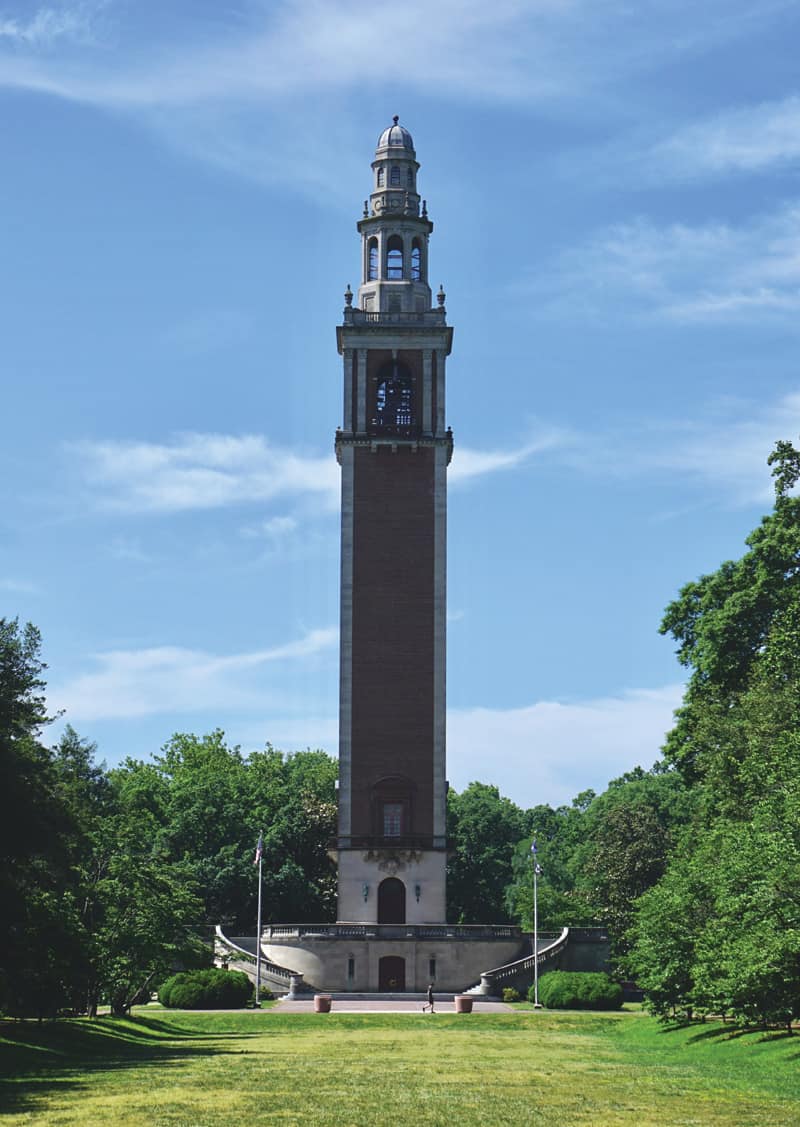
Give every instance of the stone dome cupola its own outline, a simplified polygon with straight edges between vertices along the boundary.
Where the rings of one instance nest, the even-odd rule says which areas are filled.
[[[421,207],[416,182],[419,165],[416,160],[413,139],[409,131],[399,124],[399,118],[396,114],[392,124],[383,130],[379,137],[373,163],[373,189],[367,209],[368,216],[389,212],[418,216]]]
[[[385,129],[380,135],[376,149],[376,157],[385,149],[405,149],[413,158],[415,154],[412,136],[408,130],[399,124],[399,118],[396,114],[393,119],[393,124]]]
[[[362,237],[362,276],[357,297],[357,309],[370,314],[391,313],[423,313],[431,311],[431,294],[428,281],[428,239],[433,227],[417,189],[418,164],[411,133],[394,116],[392,123],[381,132],[371,166],[373,178],[372,189],[358,227]]]

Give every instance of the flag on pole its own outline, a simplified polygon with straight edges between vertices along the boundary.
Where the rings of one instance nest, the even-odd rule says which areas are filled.
[[[537,862],[534,866],[534,870],[536,875],[538,876],[542,875],[543,871],[541,865]]]
[[[532,842],[531,849],[531,854],[536,855],[538,851],[536,839],[534,838]]]
[[[258,865],[262,858],[263,848],[263,834],[260,832],[258,840],[253,865]]]

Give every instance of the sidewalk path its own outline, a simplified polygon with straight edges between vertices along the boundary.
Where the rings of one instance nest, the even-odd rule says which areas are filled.
[[[331,1013],[367,1013],[422,1014],[422,1000],[379,999],[373,1000],[358,999],[349,1000],[334,998]],[[314,1012],[313,996],[307,999],[281,1000],[273,1007],[273,1012],[288,1013],[309,1013]],[[490,1013],[512,1013],[513,1007],[501,1002],[482,1001],[474,1003],[473,1014]],[[455,1013],[455,1005],[453,1001],[435,1001],[435,1011],[434,1015],[424,1014],[423,1016],[435,1018],[438,1013],[449,1014]]]

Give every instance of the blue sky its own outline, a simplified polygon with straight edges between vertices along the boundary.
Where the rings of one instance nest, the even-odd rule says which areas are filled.
[[[35,622],[43,631],[52,704],[112,762],[154,754],[173,731],[223,729],[244,747],[337,748],[338,473],[331,446],[340,411],[341,370],[334,337],[346,284],[358,285],[358,219],[377,135],[396,112],[414,136],[432,220],[431,282],[444,284],[455,341],[449,368],[448,419],[455,432],[449,515],[448,767],[452,786],[491,781],[519,803],[561,802],[636,765],[654,762],[684,676],[657,627],[664,607],[683,583],[741,553],[744,537],[771,503],[767,456],[776,440],[800,435],[798,316],[800,309],[800,97],[796,63],[800,10],[787,0],[450,2],[365,7],[338,1],[0,3],[0,91],[3,131],[0,393],[0,613]]]

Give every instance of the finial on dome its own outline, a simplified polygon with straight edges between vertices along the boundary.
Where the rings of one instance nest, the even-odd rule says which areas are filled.
[[[382,131],[378,141],[377,149],[389,148],[403,150],[413,155],[414,149],[413,140],[409,131],[399,124],[399,115],[393,115],[392,124]]]

